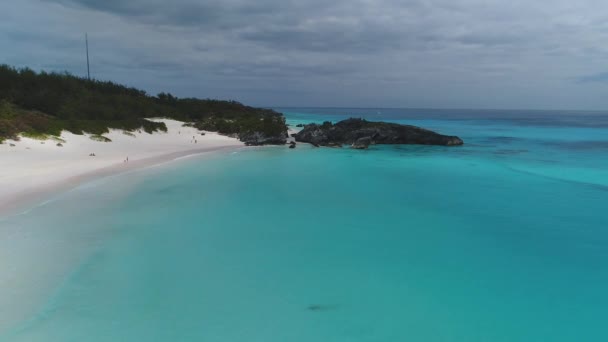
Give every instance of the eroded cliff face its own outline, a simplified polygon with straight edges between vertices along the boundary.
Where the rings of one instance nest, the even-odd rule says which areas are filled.
[[[463,140],[456,136],[450,136],[439,134],[429,130],[414,126],[383,122],[373,122],[360,119],[355,119],[351,118],[334,124],[326,122],[321,125],[315,124],[308,124],[298,133],[294,135],[296,141],[310,143],[317,146],[327,146],[350,145],[354,148],[361,149],[367,148],[371,144],[411,144],[430,145],[453,146],[463,145]]]

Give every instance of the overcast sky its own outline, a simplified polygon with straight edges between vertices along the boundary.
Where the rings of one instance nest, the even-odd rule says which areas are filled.
[[[175,95],[234,99],[253,105],[272,106],[311,106],[565,109],[608,109],[608,2],[600,0],[271,0],[1,0],[0,5],[0,63],[86,75],[84,32],[89,32],[92,77],[115,81],[142,88],[153,94],[167,90]]]

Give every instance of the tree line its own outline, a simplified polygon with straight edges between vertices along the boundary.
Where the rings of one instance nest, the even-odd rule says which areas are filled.
[[[189,98],[179,98],[168,93],[161,93],[155,96],[148,95],[145,91],[108,81],[90,80],[65,73],[47,72],[36,72],[28,68],[18,69],[5,65],[0,65],[0,141],[22,134],[37,135],[59,135],[63,129],[76,134],[105,134],[111,129],[122,129],[128,131],[143,130],[149,133],[168,130],[164,124],[145,120],[151,117],[164,117],[187,122],[200,129],[235,135],[257,131],[269,135],[284,134],[287,130],[284,118],[281,114],[270,109],[254,108],[235,101]]]

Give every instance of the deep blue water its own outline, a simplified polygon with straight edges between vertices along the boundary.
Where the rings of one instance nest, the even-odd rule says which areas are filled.
[[[294,151],[283,147],[256,148],[181,161],[155,168],[101,180],[71,192],[24,215],[8,218],[0,224],[27,233],[29,239],[42,239],[61,251],[59,261],[73,264],[50,281],[52,288],[29,317],[0,333],[1,341],[520,341],[607,341],[606,320],[608,308],[608,113],[471,111],[372,109],[283,109],[291,123],[332,120],[353,116],[415,124],[465,139],[463,147],[375,146],[369,150],[313,148],[300,143]],[[79,252],[65,257],[75,247]]]

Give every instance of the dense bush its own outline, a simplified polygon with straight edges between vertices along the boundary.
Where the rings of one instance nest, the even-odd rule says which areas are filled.
[[[250,107],[234,101],[188,98],[180,99],[168,93],[161,93],[156,96],[150,96],[144,91],[105,81],[89,80],[62,73],[35,72],[30,69],[17,69],[4,65],[0,65],[0,141],[7,138],[12,138],[21,133],[58,135],[64,129],[77,134],[88,133],[100,135],[106,133],[112,128],[130,131],[141,129],[149,133],[159,130],[167,131],[164,123],[156,123],[143,119],[153,117],[165,117],[194,123],[195,127],[227,134],[240,134],[245,132],[258,131],[266,133],[285,133],[287,128],[283,116],[273,110]]]

